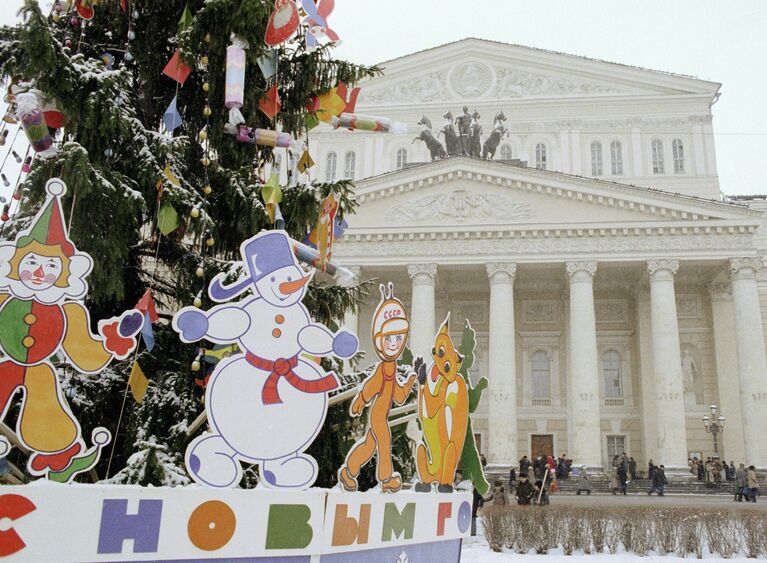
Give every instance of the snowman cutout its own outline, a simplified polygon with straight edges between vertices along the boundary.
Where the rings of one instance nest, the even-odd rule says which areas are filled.
[[[224,303],[250,290],[254,295],[237,302],[218,305],[206,312],[188,306],[175,315],[172,326],[188,344],[204,338],[218,344],[237,343],[242,352],[220,362],[211,375],[206,392],[206,409],[211,430],[193,440],[186,450],[186,466],[191,477],[200,484],[218,488],[235,487],[243,477],[240,461],[259,465],[261,481],[267,487],[278,489],[305,489],[313,484],[317,476],[317,461],[304,452],[317,436],[324,422],[328,409],[327,392],[339,386],[334,374],[324,372],[320,365],[301,356],[333,356],[348,360],[358,349],[358,337],[342,329],[333,334],[325,325],[314,323],[302,301],[313,273],[307,274],[300,268],[285,231],[265,231],[241,244],[241,254],[250,276],[230,286],[223,285],[224,274],[220,274],[210,283],[209,294],[215,302]]]

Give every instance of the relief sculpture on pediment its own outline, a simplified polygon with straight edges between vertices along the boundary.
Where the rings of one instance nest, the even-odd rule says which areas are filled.
[[[494,92],[496,98],[508,98],[551,95],[583,95],[607,93],[616,93],[620,91],[603,85],[532,73],[512,68],[496,68],[497,81]]]
[[[516,203],[509,198],[499,194],[486,194],[465,190],[455,190],[445,194],[435,194],[419,198],[414,201],[395,205],[389,213],[389,218],[394,222],[401,223],[429,219],[449,219],[458,223],[471,219],[493,218],[511,221],[529,218],[531,214],[529,204]]]
[[[428,74],[379,88],[362,89],[360,103],[364,105],[410,103],[438,101],[444,101],[449,99],[446,83],[445,70],[428,73]]]

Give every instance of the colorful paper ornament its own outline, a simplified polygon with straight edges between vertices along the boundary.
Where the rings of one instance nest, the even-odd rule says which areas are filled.
[[[349,414],[354,417],[360,416],[368,405],[368,421],[363,437],[356,442],[348,453],[344,464],[338,473],[338,481],[345,491],[357,491],[357,478],[363,466],[376,456],[377,462],[376,477],[383,492],[398,492],[402,485],[401,475],[393,471],[391,455],[391,432],[388,419],[392,404],[403,405],[416,381],[416,373],[411,373],[403,384],[397,377],[397,360],[405,350],[410,328],[409,320],[403,303],[394,296],[394,286],[390,282],[388,286],[380,285],[381,299],[373,315],[372,328],[372,343],[379,360],[374,372],[362,384],[361,389],[352,401]]]
[[[141,298],[137,303],[134,308],[142,313],[144,320],[141,333],[145,345],[148,351],[153,351],[155,340],[152,325],[160,319],[156,311],[156,306],[151,293],[151,289],[147,289]]]
[[[158,214],[158,228],[162,234],[166,236],[177,229],[179,226],[179,217],[177,212],[171,203],[167,200],[162,202]]]
[[[101,59],[105,66],[107,70],[111,70],[113,69],[114,59],[113,55],[107,52],[106,52],[101,55]]]
[[[295,139],[288,133],[256,128],[256,129],[251,128],[244,125],[234,126],[230,124],[225,125],[225,130],[230,133],[235,135],[238,141],[251,144],[256,144],[262,146],[285,148],[291,149],[297,151],[301,151],[305,150],[305,142]]]
[[[298,10],[294,0],[275,0],[274,9],[269,18],[265,35],[265,43],[270,46],[277,46],[288,40],[297,30],[300,22]]]
[[[193,17],[189,8],[188,4],[186,4],[183,11],[179,21],[178,30],[179,34],[186,30],[193,22]]]
[[[379,132],[401,134],[407,134],[407,125],[403,123],[392,121],[390,118],[365,116],[351,113],[342,113],[339,117],[333,116],[330,120],[330,124],[335,128],[346,128],[350,130],[360,130],[374,132]]]
[[[245,50],[248,45],[246,41],[236,36],[232,36],[232,44],[227,47],[226,64],[225,103],[225,107],[231,110],[235,109],[239,110],[243,106],[244,97],[246,62],[246,55]],[[242,123],[241,115],[237,111],[238,119]]]
[[[271,120],[273,120],[275,116],[281,109],[281,101],[279,95],[277,84],[274,84],[264,95],[259,102],[259,109]]]
[[[319,45],[319,39],[326,38],[333,42],[340,43],[340,38],[336,32],[331,29],[327,23],[327,19],[334,7],[335,0],[319,0],[318,4],[313,0],[302,0],[302,5],[304,10],[308,15],[304,21],[308,26],[306,38],[307,48],[311,50],[315,48]]]
[[[263,185],[261,194],[266,207],[266,210],[272,224],[276,223],[276,210],[283,197],[282,191],[279,182],[279,175],[275,173],[270,176],[268,181]]]
[[[332,247],[334,239],[334,227],[339,204],[336,194],[330,194],[321,203],[319,216],[314,230],[316,243],[319,254],[319,261],[316,265],[323,274],[332,255]]]
[[[174,97],[170,104],[163,115],[163,122],[167,131],[171,133],[182,124],[182,118],[177,108],[177,96]]]
[[[134,400],[138,403],[142,402],[148,388],[149,382],[138,362],[139,361],[134,361],[128,380],[128,385]]]
[[[86,20],[90,20],[95,16],[95,12],[91,4],[96,3],[85,0],[75,0],[75,10],[79,16]]]
[[[170,162],[169,161],[163,171],[163,175],[170,183],[176,187],[180,187],[181,183],[179,179],[175,174],[172,169]]]
[[[304,151],[297,165],[298,169],[303,175],[308,169],[312,168],[315,164],[308,151]]]
[[[38,153],[44,152],[50,149],[53,144],[53,140],[48,130],[48,126],[44,117],[39,100],[35,94],[29,92],[16,95],[17,115],[33,150]]]
[[[181,61],[180,50],[177,49],[163,70],[162,73],[182,85],[183,85],[191,73],[192,69]]]
[[[98,324],[98,334],[91,334],[89,314],[83,303],[88,289],[86,278],[92,269],[93,261],[88,254],[78,251],[67,234],[59,198],[66,193],[66,185],[58,178],[47,181],[46,200],[29,228],[18,235],[15,241],[0,242],[0,348],[4,356],[0,366],[0,377],[4,383],[0,401],[0,420],[6,416],[16,392],[23,389],[24,397],[16,431],[18,439],[32,452],[28,464],[30,474],[66,483],[76,475],[93,467],[98,461],[102,447],[112,439],[105,428],[96,428],[92,433],[93,446],[86,451],[79,424],[67,404],[51,358],[60,347],[68,360],[80,373],[97,374],[114,359],[125,359],[136,346],[135,336],[144,322],[140,312],[132,310]],[[6,438],[0,436],[0,449],[5,456],[11,448]]]
[[[257,59],[257,63],[265,79],[268,80],[276,74],[278,57],[276,51],[269,51]]]
[[[195,342],[203,338],[218,344],[237,343],[241,351],[216,365],[206,391],[206,411],[211,430],[194,439],[186,451],[186,467],[193,479],[200,484],[220,488],[237,486],[242,476],[240,461],[259,464],[262,485],[278,489],[302,489],[312,486],[317,476],[317,460],[304,453],[322,427],[328,409],[327,392],[338,386],[334,373],[326,373],[319,365],[302,357],[304,353],[316,356],[349,359],[358,349],[357,337],[344,330],[334,332],[313,320],[302,302],[312,275],[303,273],[292,251],[290,239],[285,231],[265,231],[242,243],[240,251],[249,276],[231,285],[224,285],[225,275],[217,275],[210,284],[209,295],[216,302],[223,303],[206,312],[190,307],[183,308],[173,319],[173,326],[183,342]],[[236,302],[224,303],[248,291],[254,296]]]

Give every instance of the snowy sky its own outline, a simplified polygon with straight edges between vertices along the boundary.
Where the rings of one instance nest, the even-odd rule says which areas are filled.
[[[373,64],[470,36],[554,50],[627,64],[691,75],[723,83],[721,99],[713,108],[719,174],[722,190],[729,194],[767,193],[767,181],[759,170],[759,162],[767,153],[767,112],[764,102],[767,86],[764,69],[764,59],[767,47],[767,0],[676,0],[672,2],[665,0],[474,0],[470,2],[454,0],[338,0],[329,22],[344,41],[337,51],[338,56],[358,63]],[[14,23],[16,10],[23,0],[2,0],[0,24]],[[0,184],[0,195],[8,192]],[[0,160],[6,152],[0,148]]]

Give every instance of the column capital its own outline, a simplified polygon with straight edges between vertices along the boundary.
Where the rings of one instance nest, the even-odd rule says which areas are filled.
[[[728,301],[726,302],[732,301],[732,287],[730,283],[710,283],[707,287],[712,301]]]
[[[731,279],[735,280],[744,279],[754,279],[762,269],[763,265],[762,259],[757,257],[736,257],[729,260],[729,268]]]
[[[566,263],[566,272],[571,282],[578,281],[584,281],[587,279],[591,280],[597,272],[597,261],[575,261]],[[589,276],[587,278],[583,275]]]
[[[411,264],[407,266],[407,271],[409,276],[414,284],[433,284],[436,277],[438,267],[436,263],[430,263],[426,264]]]
[[[502,283],[513,283],[516,275],[517,267],[515,263],[494,262],[486,264],[486,271],[491,284]]]
[[[653,259],[647,261],[647,269],[650,277],[650,281],[667,280],[672,280],[679,268],[679,260],[675,259]]]

